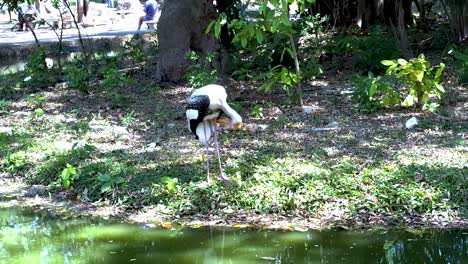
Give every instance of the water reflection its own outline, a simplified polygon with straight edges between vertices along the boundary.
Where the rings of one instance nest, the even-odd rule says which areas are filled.
[[[272,231],[258,231],[223,228],[207,228],[195,229],[185,228],[180,230],[148,229],[142,226],[85,219],[64,220],[51,218],[46,215],[34,214],[28,212],[0,209],[0,263],[146,263],[468,263],[468,230],[429,230],[410,232],[401,230],[371,231],[317,231],[304,233]]]

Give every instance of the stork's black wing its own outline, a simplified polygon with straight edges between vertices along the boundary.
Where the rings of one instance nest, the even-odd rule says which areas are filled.
[[[196,136],[196,140],[198,137],[196,134],[196,129],[198,125],[202,122],[205,116],[209,109],[210,101],[209,96],[205,95],[193,95],[195,96],[191,96],[187,103],[186,111],[193,110],[198,111],[198,114],[196,116],[188,117],[189,118],[190,128],[191,132]]]

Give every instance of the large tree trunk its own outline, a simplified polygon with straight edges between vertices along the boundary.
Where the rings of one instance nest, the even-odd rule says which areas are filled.
[[[203,59],[210,53],[215,54],[212,67],[222,72],[224,68],[223,58],[225,57],[225,53],[220,46],[212,34],[204,34],[209,23],[216,18],[217,14],[214,8],[212,0],[166,0],[158,24],[158,39],[160,50],[157,67],[156,77],[159,81],[168,82],[179,82],[183,76],[188,65],[187,56],[188,52],[192,50],[196,52]]]
[[[310,14],[320,13],[322,17],[326,15],[330,18],[329,23],[334,27],[348,26],[352,24],[354,19],[356,16],[356,6],[355,1],[349,0],[316,0],[314,4],[309,7]]]
[[[395,18],[391,18],[391,27],[395,37],[397,45],[400,49],[404,57],[407,59],[413,58],[414,56],[413,52],[410,45],[408,35],[406,30],[403,3],[404,0],[395,0]]]
[[[384,22],[388,25],[390,25],[400,17],[400,14],[396,12],[398,8],[395,0],[357,0],[357,13],[356,22],[359,27],[363,28],[367,28],[371,25]],[[414,0],[401,0],[401,8],[403,17],[401,17],[402,23],[406,26],[413,25],[413,20],[411,8],[412,2]]]
[[[468,42],[468,0],[446,0],[450,10],[450,18],[452,29],[454,33],[456,41],[460,43]]]

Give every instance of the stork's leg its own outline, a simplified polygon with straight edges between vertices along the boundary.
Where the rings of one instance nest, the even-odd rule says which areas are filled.
[[[209,147],[208,140],[205,140],[206,153],[207,171],[207,184],[209,185],[211,184],[210,173],[210,164]],[[203,122],[203,132],[204,130],[205,139],[207,138],[206,135],[206,129],[205,122]]]
[[[213,132],[214,136],[214,140],[217,153],[218,160],[220,171],[220,177],[223,181],[228,182],[231,180],[228,177],[224,176],[221,160],[220,155],[219,147],[218,143],[216,127],[216,123],[214,123],[214,130]]]

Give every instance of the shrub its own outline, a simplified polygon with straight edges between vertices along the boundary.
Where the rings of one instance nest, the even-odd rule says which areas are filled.
[[[214,83],[218,80],[218,74],[216,69],[213,69],[211,63],[213,58],[213,54],[208,54],[205,58],[201,58],[196,52],[192,51],[188,54],[188,58],[193,64],[189,66],[187,70],[187,74],[184,76],[191,86],[195,88],[199,88],[209,84]]]
[[[393,41],[393,36],[389,35],[382,27],[376,27],[371,28],[369,35],[359,40],[357,55],[357,60],[356,65],[360,70],[367,71],[371,71],[374,73],[379,73],[384,71],[384,67],[380,62],[385,59],[396,59],[400,54],[396,46],[395,41]]]
[[[392,81],[388,78],[378,76],[374,77],[373,73],[369,72],[367,77],[362,77],[358,75],[353,75],[352,81],[354,89],[352,96],[353,100],[358,103],[358,107],[360,111],[371,113],[376,111],[380,109],[381,107],[399,105],[400,101],[400,96],[398,92],[396,92],[392,86]]]
[[[389,75],[395,74],[398,79],[402,78],[407,86],[408,84],[408,94],[403,102],[403,105],[408,106],[412,106],[415,104],[423,109],[434,109],[435,104],[429,104],[430,95],[434,95],[440,99],[444,89],[442,85],[439,81],[441,75],[446,65],[441,62],[435,74],[430,62],[426,60],[424,54],[420,54],[417,58],[413,58],[408,61],[404,59],[392,60],[383,60],[382,64],[388,67],[386,73]]]
[[[45,88],[55,83],[57,78],[55,73],[48,68],[46,60],[46,56],[45,52],[43,48],[37,48],[32,51],[31,57],[29,61],[26,65],[24,70],[27,76],[24,80],[25,87],[36,88]]]
[[[65,73],[65,79],[68,83],[68,87],[72,89],[78,90],[84,93],[88,93],[90,78],[90,76],[88,68],[88,64],[85,59],[80,56],[78,56],[67,65],[66,65],[64,69]]]
[[[468,83],[468,49],[467,49],[463,51],[453,50],[451,52],[455,58],[456,59],[455,63],[456,69],[458,75],[458,79],[460,84],[464,84]]]

